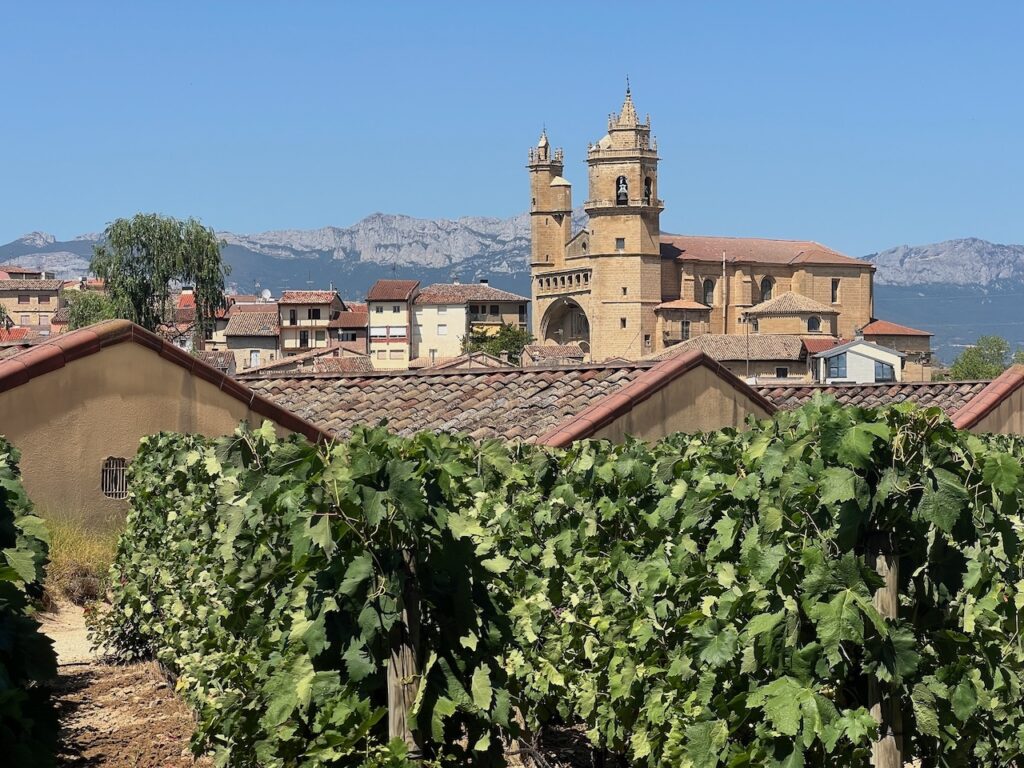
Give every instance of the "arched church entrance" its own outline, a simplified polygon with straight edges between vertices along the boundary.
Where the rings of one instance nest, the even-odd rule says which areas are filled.
[[[579,344],[585,352],[590,352],[590,325],[584,310],[576,301],[568,298],[560,298],[547,309],[541,322],[541,341],[546,344]]]

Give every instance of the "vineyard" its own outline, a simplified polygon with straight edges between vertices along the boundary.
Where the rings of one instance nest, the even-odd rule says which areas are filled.
[[[1024,644],[1019,631],[1024,599],[1021,552],[1024,442],[957,432],[940,412],[899,406],[879,412],[845,408],[822,400],[746,431],[674,436],[656,444],[580,442],[565,451],[423,433],[407,440],[378,429],[360,429],[347,441],[324,446],[275,438],[270,425],[216,440],[167,433],[146,438],[130,470],[132,506],[112,574],[113,606],[95,620],[94,637],[126,660],[154,655],[176,676],[177,689],[197,714],[194,747],[235,768],[307,766],[505,765],[510,754],[528,758],[545,732],[579,728],[599,754],[632,766],[868,766],[878,730],[872,706],[906,759],[932,765],[1019,765],[1024,747]],[[890,578],[896,600],[882,611],[872,597]],[[395,691],[407,700],[396,719]]]

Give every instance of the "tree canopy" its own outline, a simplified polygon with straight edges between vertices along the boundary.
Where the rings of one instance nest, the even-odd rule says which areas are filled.
[[[533,337],[528,331],[509,324],[502,324],[499,330],[493,334],[482,332],[470,332],[463,340],[464,352],[483,351],[498,357],[503,352],[507,352],[510,360],[517,361],[521,356],[525,346],[533,342]]]
[[[85,327],[101,321],[118,317],[114,304],[105,294],[91,291],[83,290],[79,291],[67,291],[64,295],[69,311],[68,330],[73,330]]]
[[[950,369],[951,378],[958,380],[971,380],[990,379],[998,376],[1012,364],[1024,364],[1024,350],[1019,350],[1011,357],[1009,344],[1006,339],[993,335],[979,337],[974,345],[964,350],[956,359]]]
[[[130,320],[150,330],[173,319],[174,308],[171,302],[172,284],[193,285],[195,295],[196,333],[200,334],[217,309],[223,305],[224,280],[230,268],[222,262],[220,243],[212,229],[191,218],[183,221],[155,214],[140,214],[128,219],[117,219],[106,228],[103,242],[95,246],[90,270],[106,281],[107,292],[116,315]]]

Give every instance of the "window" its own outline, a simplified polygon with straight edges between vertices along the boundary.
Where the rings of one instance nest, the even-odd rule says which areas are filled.
[[[789,370],[788,367],[776,367],[775,374],[776,378],[787,378],[789,374]]]
[[[477,305],[470,305],[469,307],[469,311],[471,316],[475,316],[479,314],[479,310]]]
[[[446,336],[448,333],[448,328],[447,324],[437,324],[437,336]]]
[[[124,499],[128,496],[126,471],[127,467],[127,459],[118,457],[108,457],[103,462],[101,474],[101,490],[105,497],[116,499]]]
[[[498,317],[500,313],[498,305],[490,305],[490,309],[489,314],[494,317]]]
[[[387,356],[387,354],[386,350],[381,350],[377,351],[377,359],[380,360],[386,360]]]
[[[249,366],[247,367],[255,367],[259,366],[260,362],[260,353],[258,349],[250,349]]]
[[[760,285],[761,295],[761,301],[769,301],[772,297],[774,285],[774,280],[769,277],[764,277],[761,281]]]
[[[702,303],[710,307],[714,305],[714,301],[715,281],[711,279],[704,279],[702,287]]]
[[[831,303],[839,303],[840,279],[834,277],[831,282]]]
[[[31,324],[31,316],[27,314],[21,314],[20,317],[20,325],[27,326]]]
[[[827,359],[828,369],[828,378],[835,379],[841,379],[847,377],[847,365],[846,354],[845,352]]]
[[[525,323],[527,318],[527,309],[525,304],[519,304],[518,309],[518,315],[520,323]]]
[[[445,306],[438,306],[436,310],[437,314],[441,315],[443,314],[447,314],[447,307]]]
[[[651,347],[652,340],[651,338],[651,334],[644,334],[644,346],[648,348]]]
[[[38,296],[38,304],[50,304],[50,296],[46,294]]]
[[[620,329],[626,329],[627,327],[627,319],[623,317],[621,318],[620,319]]]
[[[317,330],[315,333],[315,339],[317,342],[321,342],[325,341],[325,331],[321,330]]]
[[[30,304],[30,296],[26,295],[18,294],[18,304]]]
[[[405,326],[389,326],[388,331],[389,331],[388,335],[393,338],[405,337],[407,332]]]
[[[397,314],[401,312],[401,306],[399,305],[392,305],[392,312],[393,314]]]
[[[304,330],[300,331],[299,346],[302,347],[307,347],[309,344],[309,332]]]
[[[389,357],[392,360],[400,360],[404,359],[405,353],[401,350],[391,350]]]
[[[338,337],[340,341],[357,341],[357,335],[355,331],[340,331]]]
[[[48,315],[42,314],[38,318],[40,326],[50,326],[50,319]]]
[[[892,365],[879,361],[875,361],[875,382],[896,382],[894,368]]]
[[[319,320],[321,316],[320,313],[320,308],[307,308],[307,319],[312,320]]]
[[[383,306],[379,305],[378,305],[374,307],[374,312],[379,314],[384,312],[383,311]]]
[[[370,334],[371,338],[386,338],[388,334],[388,328],[385,326],[370,326]]]
[[[681,323],[681,339],[685,341],[691,338],[691,321],[687,320],[683,320]]]
[[[616,184],[615,195],[616,205],[628,205],[628,184],[625,176],[619,176],[616,180]]]
[[[807,328],[808,332],[815,333],[820,332],[821,328],[821,321],[819,317],[815,316],[810,316],[807,321]]]
[[[615,243],[616,250],[619,252],[625,251],[625,238],[616,238]]]
[[[289,309],[289,325],[293,326],[297,324],[297,314],[295,309]]]
[[[622,297],[623,295],[624,297],[628,295],[628,287],[624,286],[621,289],[622,293]]]
[[[643,199],[644,205],[650,205],[652,201],[653,191],[653,183],[652,178],[648,176],[645,178],[644,189],[644,197]]]

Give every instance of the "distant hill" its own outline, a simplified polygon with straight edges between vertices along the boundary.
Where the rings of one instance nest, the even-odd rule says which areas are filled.
[[[346,299],[362,298],[373,281],[381,277],[416,278],[425,283],[449,282],[455,277],[465,282],[488,278],[495,286],[529,296],[529,215],[523,214],[508,219],[467,217],[456,220],[427,220],[378,212],[349,227],[326,227],[314,230],[282,230],[246,235],[220,231],[226,259],[233,269],[228,282],[245,293],[268,287],[275,295],[282,290],[334,285]],[[939,359],[950,361],[962,346],[989,332],[1008,338],[1013,346],[1024,346],[1024,245],[1001,245],[971,238],[920,246],[901,246],[864,257],[876,264],[876,316],[934,332]],[[34,232],[0,247],[0,261],[47,269],[67,279],[87,274],[92,248],[101,235],[89,234],[59,242],[50,234]],[[587,219],[581,210],[574,212],[574,227],[581,228]]]

